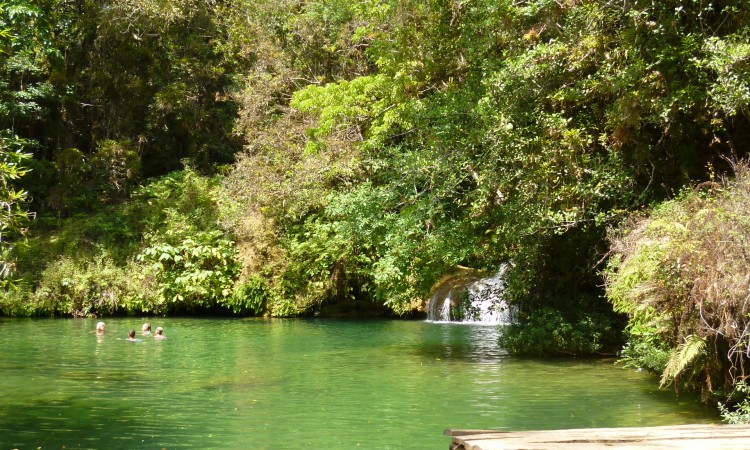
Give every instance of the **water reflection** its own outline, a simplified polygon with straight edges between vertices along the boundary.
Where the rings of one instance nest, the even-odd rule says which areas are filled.
[[[468,362],[494,364],[509,354],[498,345],[500,334],[498,326],[486,325],[477,325],[458,323],[431,323],[425,330],[424,341],[411,349],[417,357],[429,359],[464,360]]]
[[[1,321],[0,346],[3,350],[0,381],[0,448],[45,447],[134,448],[246,448],[393,448],[443,448],[448,444],[441,432],[447,427],[516,429],[673,424],[716,420],[691,403],[678,404],[668,392],[653,392],[656,380],[600,360],[541,360],[513,358],[497,346],[499,331],[492,326],[390,321],[353,322],[314,320],[270,320],[162,319],[159,324],[169,331],[169,339],[160,342],[149,338],[135,345],[119,338],[142,324],[140,317],[107,320],[107,334],[99,339],[91,334],[93,320]]]

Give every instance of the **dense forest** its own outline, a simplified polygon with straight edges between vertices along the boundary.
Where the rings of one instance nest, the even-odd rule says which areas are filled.
[[[608,352],[627,341],[623,354],[631,363],[663,373],[665,384],[694,386],[709,394],[728,390],[745,379],[748,341],[748,261],[745,252],[749,213],[742,206],[750,129],[750,4],[745,0],[588,1],[568,0],[310,0],[7,0],[0,4],[0,277],[0,311],[7,316],[70,316],[215,312],[282,317],[321,314],[339,307],[364,314],[411,314],[423,307],[433,284],[459,267],[490,275],[509,262],[507,296],[522,312],[504,340],[507,348],[540,354]],[[723,285],[717,281],[728,261],[736,261]]]

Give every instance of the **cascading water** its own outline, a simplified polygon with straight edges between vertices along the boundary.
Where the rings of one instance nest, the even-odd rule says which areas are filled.
[[[464,274],[445,278],[433,291],[433,295],[428,303],[428,321],[443,322],[458,322],[492,324],[504,324],[512,322],[512,309],[503,297],[505,286],[505,280],[504,276],[508,265],[503,264],[495,276],[487,278],[468,277]]]
[[[451,294],[450,296],[450,292],[443,303],[442,301],[442,306],[439,311],[439,315],[437,317],[441,318],[443,320],[450,320]]]

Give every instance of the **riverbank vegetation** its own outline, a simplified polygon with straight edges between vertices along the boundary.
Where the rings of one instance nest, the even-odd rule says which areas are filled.
[[[749,258],[746,245],[750,239],[750,167],[744,162],[736,167],[733,179],[704,185],[686,191],[676,199],[662,203],[645,217],[635,217],[612,238],[614,255],[608,267],[608,294],[616,311],[628,314],[630,320],[627,328],[628,340],[622,356],[630,364],[660,372],[662,385],[672,384],[676,391],[685,387],[700,391],[705,399],[719,392],[731,392],[734,386],[745,382],[749,371],[747,349],[750,330],[748,297],[750,290]]]
[[[23,316],[230,311],[238,314],[309,315],[337,308],[409,314],[422,308],[432,286],[458,266],[491,273],[509,261],[506,298],[520,307],[519,321],[505,336],[508,347],[537,354],[611,352],[627,339],[624,356],[635,364],[664,373],[664,382],[716,392],[744,378],[743,338],[733,341],[724,325],[743,325],[743,266],[737,265],[721,289],[711,277],[696,283],[694,269],[723,274],[726,260],[679,256],[676,249],[645,245],[657,228],[671,239],[687,229],[645,224],[671,213],[684,227],[692,215],[724,217],[720,199],[743,183],[714,186],[747,156],[750,125],[750,5],[745,1],[469,1],[315,0],[310,2],[149,0],[8,0],[0,5],[0,165],[2,314]],[[714,242],[737,240],[738,229],[715,227]],[[705,326],[706,300],[723,319]],[[601,277],[610,254],[607,290]],[[647,266],[660,258],[673,266]]]

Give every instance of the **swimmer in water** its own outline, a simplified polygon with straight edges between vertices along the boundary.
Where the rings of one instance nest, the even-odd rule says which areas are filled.
[[[135,330],[130,330],[128,333],[128,338],[127,340],[131,342],[135,342],[139,341],[135,338]]]
[[[149,323],[144,323],[142,327],[142,335],[147,336],[152,334],[151,331],[151,324]]]
[[[154,339],[166,339],[166,336],[163,335],[163,328],[161,327],[157,327],[155,331]]]
[[[101,335],[103,335],[105,332],[105,323],[103,322],[98,322],[96,325],[96,334]]]

